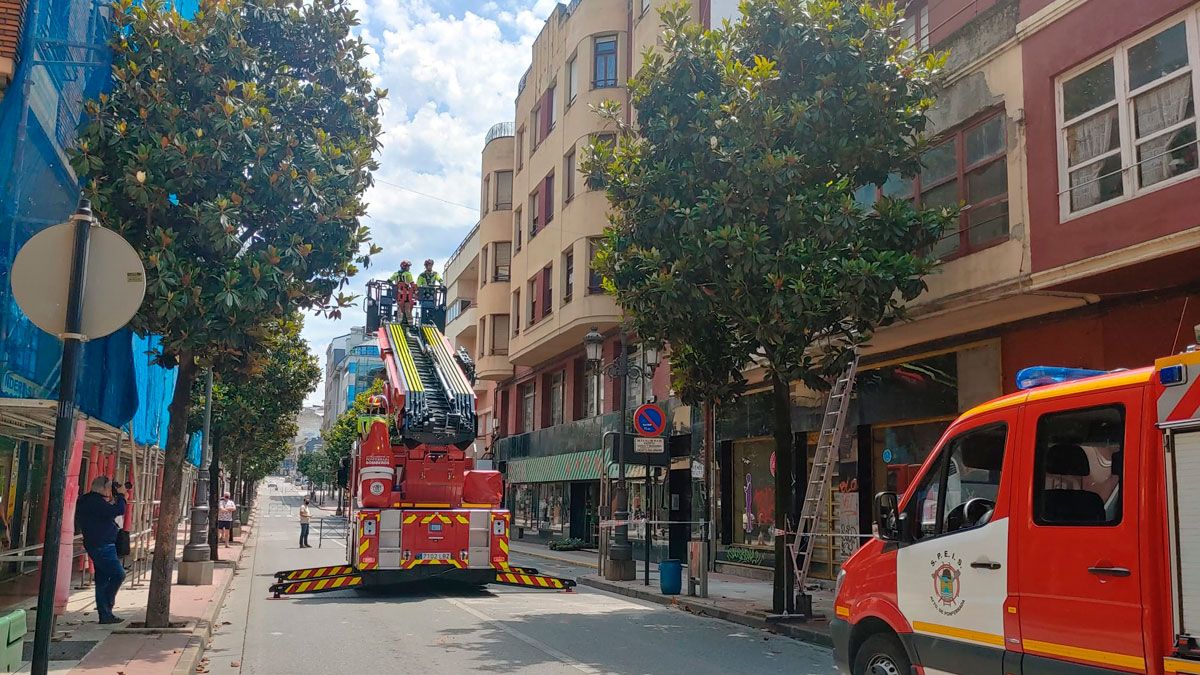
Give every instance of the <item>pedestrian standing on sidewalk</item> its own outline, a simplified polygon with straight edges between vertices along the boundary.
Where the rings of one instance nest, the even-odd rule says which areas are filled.
[[[116,624],[124,621],[113,614],[116,594],[125,577],[125,571],[117,555],[116,542],[119,530],[115,518],[124,514],[126,508],[125,489],[120,483],[113,483],[108,477],[100,476],[91,481],[91,491],[79,498],[76,507],[75,520],[77,529],[81,531],[85,548],[95,570],[95,590],[97,610],[100,624]]]
[[[231,498],[230,493],[226,492],[223,496],[218,505],[218,537],[219,541],[223,541],[227,548],[232,540],[232,528],[236,506],[235,502]]]
[[[309,499],[305,498],[299,509],[300,529],[300,539],[299,548],[307,548],[311,547],[308,542],[308,538],[310,527]]]

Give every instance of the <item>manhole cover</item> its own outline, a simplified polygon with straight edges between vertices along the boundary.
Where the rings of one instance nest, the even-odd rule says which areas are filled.
[[[83,659],[99,642],[92,640],[65,640],[51,643],[49,651],[49,661],[77,661]],[[31,662],[33,648],[32,639],[23,643],[22,660]]]

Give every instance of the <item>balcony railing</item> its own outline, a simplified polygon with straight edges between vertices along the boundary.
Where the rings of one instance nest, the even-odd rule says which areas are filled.
[[[450,269],[458,257],[463,251],[471,240],[478,233],[479,225],[477,222],[474,227],[469,231],[448,259],[445,266],[445,269]]]
[[[485,145],[493,140],[497,138],[514,136],[514,121],[506,121],[495,124],[490,128],[485,137]]]

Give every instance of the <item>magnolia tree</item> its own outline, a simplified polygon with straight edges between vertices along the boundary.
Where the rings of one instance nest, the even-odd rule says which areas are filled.
[[[605,188],[612,208],[605,241],[594,263],[635,331],[644,339],[670,343],[677,389],[687,402],[726,403],[742,392],[744,369],[761,366],[772,392],[776,454],[775,530],[795,529],[791,385],[794,381],[823,390],[876,328],[899,319],[905,303],[926,289],[922,278],[936,266],[929,248],[953,217],[953,209],[916,209],[910,201],[881,198],[868,205],[855,201],[855,188],[882,185],[890,175],[913,176],[919,169],[927,112],[933,103],[934,77],[945,56],[921,54],[901,34],[896,7],[865,0],[744,0],[737,22],[709,32],[688,21],[689,8],[678,4],[662,12],[665,29],[661,49],[649,51],[630,88],[637,126],[626,125],[619,106],[607,102],[598,112],[623,129],[615,142],[596,142],[583,166],[591,186]],[[785,536],[775,537],[775,611],[793,608]]]
[[[113,91],[87,104],[88,119],[71,160],[102,223],[124,235],[141,254],[147,273],[147,298],[133,322],[135,329],[162,336],[164,363],[179,366],[167,440],[161,514],[179,513],[180,489],[192,387],[198,370],[219,358],[239,358],[264,342],[272,322],[303,309],[335,315],[353,299],[340,293],[348,278],[376,252],[360,219],[378,145],[380,100],[386,93],[372,88],[370,73],[361,65],[366,47],[349,32],[357,22],[347,0],[311,0],[302,4],[277,0],[203,0],[193,19],[187,21],[161,0],[119,0],[113,5]],[[172,564],[176,545],[176,519],[164,514],[157,524],[146,622],[151,628],[168,626]]]

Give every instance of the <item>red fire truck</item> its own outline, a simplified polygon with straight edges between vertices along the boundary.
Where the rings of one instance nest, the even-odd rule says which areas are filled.
[[[887,492],[876,496],[876,536],[845,563],[838,581],[832,626],[838,670],[851,673],[930,674],[1200,673],[1200,401],[1200,352],[1193,347],[1185,354],[1159,359],[1152,368],[1106,373],[1058,368],[1031,368],[1018,373],[1018,392],[981,405],[963,414],[945,433],[902,498]]]
[[[510,513],[502,507],[502,478],[498,471],[477,467],[467,452],[476,438],[475,396],[473,390],[473,364],[464,350],[454,351],[442,332],[445,319],[445,288],[374,281],[368,285],[367,331],[376,334],[387,376],[383,394],[371,398],[372,413],[358,419],[360,436],[349,472],[350,522],[347,538],[347,564],[277,572],[272,591],[276,596],[325,592],[357,587],[388,587],[415,581],[447,581],[477,585],[492,583],[568,591],[576,582],[540,574],[535,569],[510,566],[508,545]],[[421,309],[412,321],[403,320],[414,298]]]

